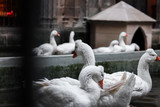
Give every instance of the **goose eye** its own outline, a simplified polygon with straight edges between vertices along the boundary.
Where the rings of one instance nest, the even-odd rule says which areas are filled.
[[[151,54],[150,56],[156,56],[152,54]]]
[[[104,77],[104,74],[102,72],[101,76]]]

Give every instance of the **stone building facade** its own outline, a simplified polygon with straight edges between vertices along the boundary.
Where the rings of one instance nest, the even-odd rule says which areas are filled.
[[[73,28],[78,27],[85,27],[86,22],[86,18],[87,18],[94,15],[99,12],[113,5],[121,0],[41,0],[41,13],[40,17],[41,21],[41,26],[44,27],[52,28],[59,27],[69,27]],[[137,0],[122,0],[124,1],[129,4],[148,15],[157,20],[155,27],[160,27],[160,0],[141,0],[141,2],[140,2]]]
[[[40,14],[41,22],[41,26],[44,27],[62,27],[60,26],[68,27],[72,27],[70,28],[77,27],[84,27],[86,18],[91,16],[110,6],[116,3],[116,1],[114,0],[41,0],[41,16]]]

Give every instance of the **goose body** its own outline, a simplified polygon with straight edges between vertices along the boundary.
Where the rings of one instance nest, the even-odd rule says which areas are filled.
[[[72,85],[67,82],[63,81],[60,82],[62,83],[56,84],[51,84],[47,82],[49,80],[39,81],[35,82],[35,85],[40,87],[37,92],[38,94],[36,101],[37,100],[36,104],[40,106],[47,107],[95,107],[97,106],[97,102],[100,97],[100,92],[101,90],[97,83],[94,81],[92,77],[96,78],[101,84],[100,86],[103,87],[102,81],[104,77],[103,78],[104,68],[101,66],[87,66],[86,68],[82,69],[82,70],[79,75],[79,78],[80,86],[76,85]]]
[[[68,77],[60,77],[62,78],[57,78],[49,80],[47,78],[43,79],[41,80],[43,81],[38,82],[38,81],[35,83],[39,84],[43,84],[41,85],[46,84],[59,85],[63,84],[61,83],[66,83],[66,82],[70,84],[71,85],[75,85],[80,86],[80,82],[76,79],[75,79]]]
[[[70,36],[69,43],[64,43],[57,46],[57,54],[61,55],[62,54],[72,54],[73,50],[74,52],[75,46],[74,38],[75,32],[73,31],[71,31]]]
[[[114,51],[114,45],[118,45],[120,43],[116,40],[114,40],[110,43],[109,47],[101,47],[94,49],[93,50],[94,53],[110,53]]]
[[[40,55],[44,56],[43,55],[45,56],[54,54],[57,50],[57,44],[54,37],[57,36],[59,36],[59,33],[55,30],[53,30],[50,35],[50,43],[45,43],[41,45],[40,46],[33,49],[33,53],[38,56],[42,56]]]
[[[133,52],[137,50],[138,51],[140,51],[140,47],[135,43],[130,44],[132,45],[127,45],[125,46],[126,48],[125,52]]]
[[[135,76],[134,74],[130,74],[128,78],[124,84],[115,92],[112,92],[107,95],[103,96],[101,96],[98,102],[98,106],[96,107],[131,107],[129,106],[131,98],[131,97],[133,90],[133,88],[135,84]],[[104,89],[107,88],[108,88],[106,84],[107,81],[106,81],[102,84],[105,86]],[[124,76],[124,73],[123,74]]]

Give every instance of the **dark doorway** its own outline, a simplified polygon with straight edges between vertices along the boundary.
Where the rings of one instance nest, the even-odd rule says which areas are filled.
[[[140,46],[140,50],[145,50],[145,40],[144,36],[145,38],[144,33],[141,28],[138,28],[133,37],[132,42],[133,43],[135,43],[139,45]]]

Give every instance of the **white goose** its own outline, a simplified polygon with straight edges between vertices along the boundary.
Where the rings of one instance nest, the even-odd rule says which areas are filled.
[[[134,77],[136,77],[136,80],[132,95],[132,100],[143,97],[143,96],[147,95],[150,91],[152,87],[152,81],[149,71],[149,63],[151,62],[160,60],[160,57],[155,53],[153,49],[147,49],[145,53],[142,56],[139,61],[137,71],[138,74]],[[109,78],[108,77],[106,74],[105,79],[109,80],[108,81],[106,85],[108,86],[113,84],[113,83],[118,81],[121,77],[123,74],[123,72],[118,72],[111,74]],[[127,76],[130,75],[130,72],[127,72]],[[109,81],[110,77],[111,79],[109,83]]]
[[[101,66],[87,66],[86,68],[82,69],[82,70],[79,75],[80,86],[74,85],[69,84],[69,83],[64,81],[59,84],[49,84],[46,82],[45,81],[47,80],[42,81],[38,81],[34,83],[38,89],[36,98],[35,100],[37,101],[36,104],[37,105],[41,107],[96,107],[98,100],[100,97],[101,90],[100,87],[103,87],[103,78],[104,68]],[[93,79],[93,77],[96,78],[99,82],[100,88],[98,85]]]
[[[94,49],[93,50],[94,53],[110,53],[114,51],[114,45],[118,45],[120,43],[116,40],[114,40],[110,43],[109,47],[101,47]]]
[[[125,52],[133,52],[137,50],[138,51],[140,51],[140,47],[135,43],[130,44],[132,45],[127,45],[125,46],[126,48]]]
[[[108,92],[110,93],[104,95],[103,97],[103,94],[98,102],[98,107],[105,107],[103,106],[110,107],[125,107],[129,106],[130,101],[131,97],[131,94],[133,90],[132,90],[134,86],[135,83],[134,74],[131,74],[129,78],[127,79],[125,85],[121,84],[122,80],[121,82],[120,80],[113,84],[109,86],[107,84],[108,80],[106,79],[104,79],[104,89],[107,89],[107,91],[112,90],[112,91],[116,89],[117,91],[112,93]],[[91,47],[87,44],[82,42],[81,40],[77,40],[75,43],[75,51],[73,55],[73,59],[74,58],[79,55],[81,55],[83,59],[84,63],[83,69],[84,68],[87,66],[91,65],[95,65],[95,59],[94,54]],[[105,75],[103,76],[109,76],[109,74],[104,73]],[[117,87],[120,87],[118,90]]]
[[[55,30],[53,30],[50,35],[50,43],[45,43],[41,45],[40,46],[33,49],[33,53],[37,55],[37,56],[44,55],[51,55],[55,53],[57,49],[57,44],[54,37],[56,36],[60,36],[58,32]]]
[[[57,46],[57,54],[61,55],[62,54],[70,54],[74,51],[75,47],[74,37],[75,33],[74,31],[71,31],[69,39],[69,43],[64,43]]]
[[[125,52],[125,43],[123,39],[123,37],[127,36],[129,35],[125,32],[121,32],[119,36],[119,44],[121,45],[115,45],[114,47],[114,51],[115,53],[120,52]]]

